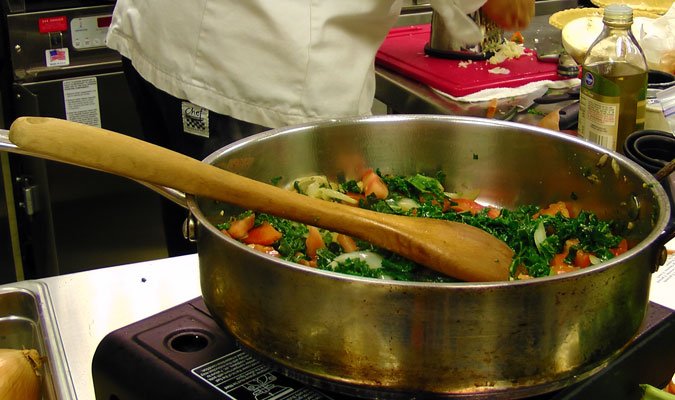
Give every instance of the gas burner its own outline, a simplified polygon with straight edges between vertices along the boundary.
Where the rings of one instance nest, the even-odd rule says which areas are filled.
[[[190,399],[211,400],[228,398],[233,399],[269,400],[291,398],[311,400],[334,399],[348,399],[337,395],[330,395],[294,380],[263,364],[239,348],[232,336],[223,331],[211,317],[201,297],[200,297],[108,334],[98,346],[93,359],[92,372],[96,399],[107,399],[143,400],[150,399]]]
[[[313,387],[286,375],[273,366],[262,362],[238,346],[234,338],[222,329],[211,317],[201,297],[187,302],[108,334],[99,344],[93,358],[92,373],[96,398],[134,400],[157,399],[192,399],[209,400],[213,399],[280,400],[288,399],[321,400],[326,399],[343,400],[356,399],[343,394]],[[556,392],[538,396],[529,400],[556,400],[586,398],[611,398],[616,400],[636,398],[631,390],[638,390],[638,383],[649,383],[656,386],[669,381],[675,366],[675,348],[671,342],[675,334],[675,314],[671,310],[651,302],[649,310],[641,331],[632,343],[602,371],[586,380]]]

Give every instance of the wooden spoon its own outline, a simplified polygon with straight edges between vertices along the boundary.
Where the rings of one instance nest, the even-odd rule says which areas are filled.
[[[193,195],[206,197],[254,210],[357,237],[389,250],[444,274],[466,281],[494,281],[507,280],[513,252],[506,244],[483,230],[464,224],[439,220],[391,215],[312,198],[244,177],[158,146],[114,132],[82,124],[52,118],[20,117],[12,124],[9,134],[10,141],[22,149],[47,158],[111,173],[176,189]]]

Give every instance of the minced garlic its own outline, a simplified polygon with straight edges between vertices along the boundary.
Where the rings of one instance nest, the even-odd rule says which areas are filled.
[[[500,67],[494,67],[496,68],[489,69],[488,72],[494,74],[509,74],[510,72],[510,70],[506,68]]]
[[[489,63],[494,65],[502,62],[508,59],[512,59],[519,58],[524,52],[524,46],[520,44],[516,43],[512,41],[505,41],[497,47],[495,53],[488,61]]]

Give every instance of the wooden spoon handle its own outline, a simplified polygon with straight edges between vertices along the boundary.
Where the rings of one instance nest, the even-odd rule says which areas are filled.
[[[125,135],[86,125],[53,118],[23,117],[16,120],[10,128],[9,138],[18,147],[49,158],[175,189],[198,196],[206,197],[354,236],[372,243],[451,276],[468,281],[494,281],[507,279],[512,252],[505,244],[482,230],[463,224],[390,215],[312,198],[244,177],[169,150]]]
[[[12,124],[9,135],[10,140],[19,147],[53,159],[175,189],[198,196],[202,196],[312,224],[327,218],[335,218],[335,203],[329,203],[302,195],[232,173],[170,150],[121,134],[91,126],[58,119],[35,117],[21,117]],[[351,218],[351,214],[345,217],[340,214],[339,218]],[[355,213],[366,210],[354,209]]]

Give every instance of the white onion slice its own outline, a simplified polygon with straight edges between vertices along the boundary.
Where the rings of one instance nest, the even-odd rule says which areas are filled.
[[[362,260],[366,262],[370,269],[378,269],[382,267],[382,263],[383,259],[379,254],[369,251],[356,251],[354,252],[344,253],[336,257],[329,265],[331,268],[335,268],[338,263],[342,263],[348,259],[358,259]]]
[[[540,221],[533,235],[534,241],[536,246],[539,251],[541,251],[541,244],[546,238],[546,233],[543,221]]]

